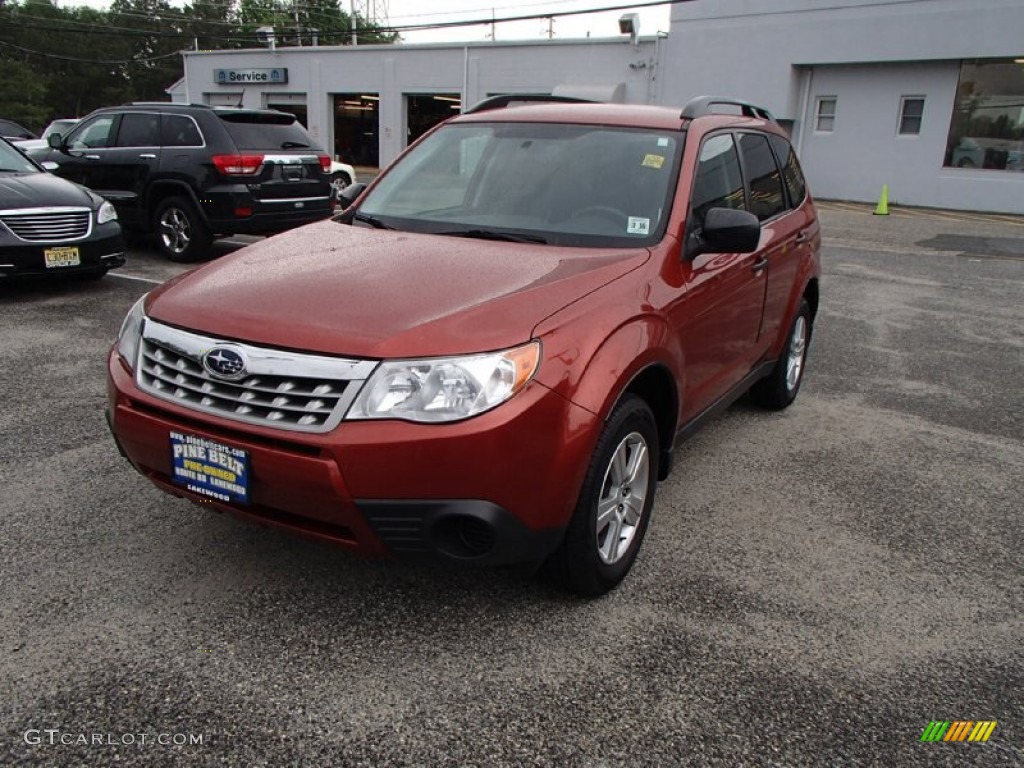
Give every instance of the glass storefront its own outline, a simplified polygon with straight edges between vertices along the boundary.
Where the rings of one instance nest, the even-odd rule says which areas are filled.
[[[1015,59],[999,60],[975,60],[962,62],[956,101],[952,117],[944,161],[945,168],[982,169],[1019,172],[1024,171],[1024,57]]]

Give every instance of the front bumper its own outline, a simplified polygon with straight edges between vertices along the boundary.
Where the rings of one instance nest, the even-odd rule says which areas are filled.
[[[313,435],[242,424],[196,412],[141,391],[114,350],[109,357],[109,422],[118,446],[134,467],[162,490],[250,520],[330,543],[370,556],[392,556],[460,564],[493,565],[540,560],[556,548],[572,513],[600,425],[598,418],[536,382],[529,385],[512,400],[483,415],[460,423],[439,425],[386,421],[344,422],[329,433]],[[201,436],[250,452],[249,505],[227,503],[196,495],[171,482],[170,430]]]
[[[0,244],[0,277],[41,276],[67,275],[109,269],[122,266],[125,262],[125,245],[119,227],[115,233],[67,244],[78,248],[81,263],[75,266],[47,268],[44,257],[44,250],[52,246],[48,244],[20,244],[14,245]]]

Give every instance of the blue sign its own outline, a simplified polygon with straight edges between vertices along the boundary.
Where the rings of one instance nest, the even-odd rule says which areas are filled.
[[[204,438],[170,431],[170,440],[172,463],[172,481],[192,492],[221,501],[249,504],[249,457],[247,451]]]
[[[249,69],[214,69],[214,81],[218,84],[226,85],[267,84],[284,84],[288,82],[288,68],[251,68]]]

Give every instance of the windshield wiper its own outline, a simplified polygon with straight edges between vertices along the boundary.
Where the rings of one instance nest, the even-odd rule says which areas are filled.
[[[470,229],[452,230],[430,233],[439,235],[521,243],[529,243],[546,244],[547,240],[541,236],[504,231],[478,228],[468,228]]]
[[[281,145],[282,149],[304,148],[308,148],[311,146],[304,143],[292,141],[284,141]]]
[[[376,217],[360,212],[356,212],[352,217],[353,220],[365,223],[377,229],[390,230],[394,228],[386,224]]]

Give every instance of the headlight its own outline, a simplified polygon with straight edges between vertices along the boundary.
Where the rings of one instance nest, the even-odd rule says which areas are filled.
[[[523,388],[536,371],[540,357],[540,343],[534,341],[515,348],[499,352],[457,357],[383,362],[369,378],[346,415],[346,419],[400,419],[417,422],[446,422],[464,419],[480,414],[506,401]]]
[[[108,201],[104,201],[99,208],[96,215],[97,217],[97,224],[103,224],[112,221],[117,220],[117,214],[113,205]]]
[[[145,317],[144,310],[145,294],[133,306],[122,323],[118,336],[118,353],[133,371],[136,365],[138,351],[140,344]]]

